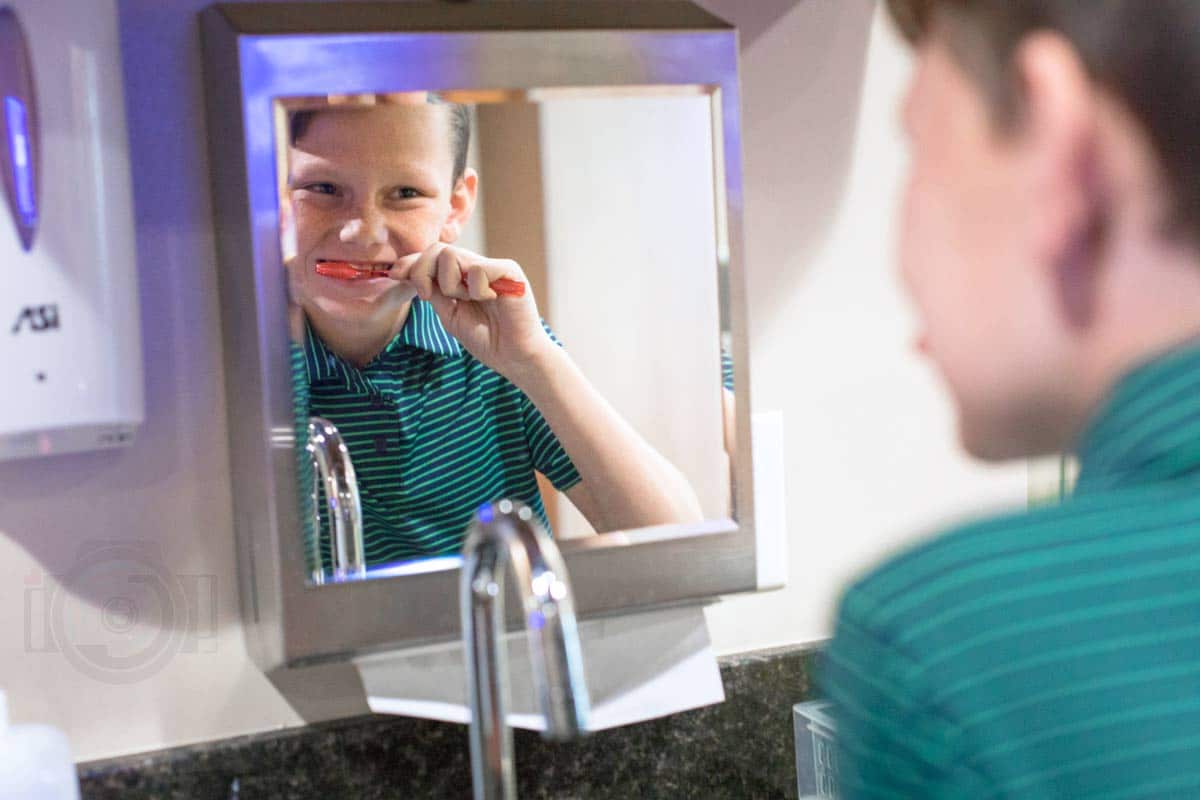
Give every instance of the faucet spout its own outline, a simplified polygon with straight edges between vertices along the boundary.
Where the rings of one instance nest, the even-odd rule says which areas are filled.
[[[506,569],[511,567],[522,604],[528,634],[534,686],[546,723],[544,737],[557,740],[570,739],[586,730],[589,707],[571,592],[565,565],[554,541],[537,522],[529,508],[505,501],[481,508],[471,526],[464,546],[460,594],[464,647],[468,663],[471,712],[470,748],[476,800],[505,800],[515,797],[511,732],[506,723],[507,661],[503,652],[504,610],[504,578]]]
[[[318,501],[320,489],[324,488],[332,532],[333,580],[337,582],[365,578],[366,563],[360,497],[355,473],[348,449],[335,425],[324,418],[314,416],[309,419],[307,450],[314,466],[311,499],[313,514],[314,537],[311,543],[312,581],[317,584],[326,583],[320,550],[321,522]]]

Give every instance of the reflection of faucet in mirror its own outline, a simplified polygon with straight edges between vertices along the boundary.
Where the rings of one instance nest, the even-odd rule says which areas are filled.
[[[460,587],[463,643],[467,660],[471,710],[470,747],[476,800],[496,800],[515,797],[511,732],[506,722],[507,662],[503,648],[505,584],[505,569],[511,566],[523,607],[535,692],[545,720],[545,739],[570,739],[585,730],[589,706],[576,627],[573,600],[564,563],[555,543],[536,521],[530,508],[505,501],[481,508],[465,542]]]
[[[310,544],[311,578],[313,583],[320,584],[326,582],[320,543],[322,527],[320,497],[323,489],[326,498],[331,536],[330,546],[333,562],[333,580],[337,582],[365,577],[364,544],[360,500],[356,476],[349,452],[336,427],[326,419],[313,417],[309,420],[306,450],[312,460],[313,476],[311,495],[313,522],[313,536]]]
[[[475,207],[480,175],[466,163],[471,119],[465,107],[417,93],[378,101],[292,111],[286,133],[289,155],[281,218],[295,240],[284,245],[292,300],[303,321],[293,327],[295,385],[308,413],[327,417],[339,426],[358,467],[370,565],[459,554],[468,520],[478,504],[509,496],[530,506],[542,525],[549,526],[536,476],[545,476],[599,532],[699,521],[703,515],[691,483],[603,398],[542,321],[532,290],[520,296],[496,290],[501,280],[528,287],[530,279],[517,261],[487,257],[458,246],[459,238]],[[635,282],[629,265],[614,265],[614,279]]]

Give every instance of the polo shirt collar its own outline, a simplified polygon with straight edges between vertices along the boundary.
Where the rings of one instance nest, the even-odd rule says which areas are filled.
[[[397,338],[400,343],[428,351],[436,355],[448,357],[459,357],[462,353],[462,348],[459,342],[446,331],[431,304],[419,299],[413,299],[408,317]],[[395,345],[394,341],[388,349]]]
[[[462,355],[462,345],[446,331],[436,313],[430,304],[419,299],[413,299],[408,316],[400,332],[384,350],[381,356],[393,352],[397,347],[405,346],[423,350],[442,357],[458,357]],[[328,349],[310,325],[306,324],[304,352],[309,382],[344,381],[348,390],[368,391],[360,371]]]
[[[1076,491],[1080,493],[1173,479],[1193,475],[1200,476],[1200,340],[1194,340],[1136,367],[1120,380],[1086,430],[1077,449],[1081,465]]]

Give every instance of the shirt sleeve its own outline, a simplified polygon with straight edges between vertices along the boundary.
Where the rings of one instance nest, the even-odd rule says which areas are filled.
[[[546,477],[559,491],[566,491],[580,482],[581,477],[566,452],[553,433],[541,413],[528,398],[524,398],[523,419],[526,437],[536,470]],[[554,343],[561,347],[562,343],[543,320],[542,325]]]
[[[922,665],[891,643],[894,638],[872,626],[870,613],[862,613],[863,599],[853,588],[842,602],[833,641],[827,649],[818,679],[829,702],[835,727],[839,800],[864,800],[868,798],[964,798],[982,795],[967,793],[968,776],[954,755],[958,740],[956,729],[929,704]]]

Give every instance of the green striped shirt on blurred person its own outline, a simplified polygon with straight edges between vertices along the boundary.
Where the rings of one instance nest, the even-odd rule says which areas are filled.
[[[1200,798],[1200,345],[1177,349],[1128,373],[1094,417],[1076,450],[1082,466],[1074,494],[1060,505],[971,524],[909,550],[859,581],[845,594],[821,676],[837,722],[843,798],[1064,798]]]

